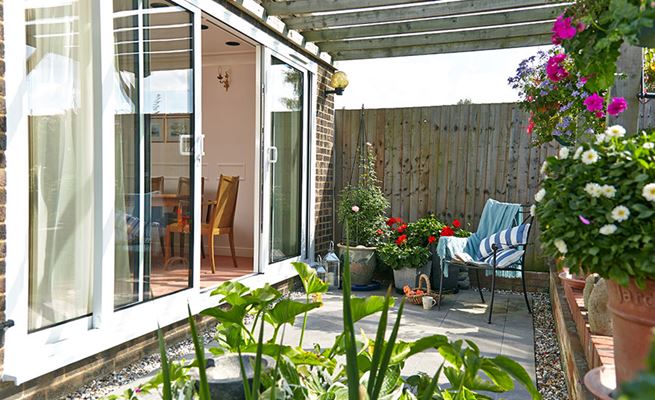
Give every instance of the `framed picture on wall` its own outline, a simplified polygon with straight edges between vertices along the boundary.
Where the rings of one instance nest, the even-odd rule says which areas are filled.
[[[151,142],[164,142],[165,132],[165,125],[163,116],[159,116],[152,115],[150,118],[150,138]]]
[[[166,120],[166,142],[180,142],[180,135],[190,135],[190,117],[186,115],[180,116],[168,116]]]

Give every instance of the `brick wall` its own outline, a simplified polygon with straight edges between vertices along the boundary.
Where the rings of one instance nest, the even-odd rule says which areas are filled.
[[[0,0],[0,322],[5,322],[5,264],[6,246],[5,242],[6,236],[5,218],[6,212],[6,170],[5,153],[7,141],[6,134],[6,114],[5,91],[5,84],[4,77],[5,73],[4,50],[3,0]],[[4,362],[4,333],[0,329],[0,374],[2,374]]]
[[[334,155],[333,151],[334,139],[334,95],[324,96],[324,92],[329,89],[328,84],[331,78],[332,72],[319,65],[316,92],[318,97],[316,115],[316,188],[315,221],[316,226],[315,235],[315,250],[317,255],[323,255],[327,250],[329,243],[333,238],[334,200]]]

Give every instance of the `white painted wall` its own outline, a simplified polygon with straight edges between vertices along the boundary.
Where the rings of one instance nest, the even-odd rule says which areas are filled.
[[[242,54],[203,56],[203,81],[202,94],[203,132],[205,136],[205,156],[203,160],[203,175],[205,179],[205,198],[214,200],[220,174],[241,176],[235,219],[235,247],[238,256],[253,257],[254,223],[255,191],[255,153],[256,83],[255,52]],[[153,176],[165,176],[165,192],[175,193],[179,176],[188,176],[188,158],[180,156],[178,143],[153,143],[152,154]],[[216,78],[218,65],[232,70],[231,86],[227,92],[218,82]],[[216,252],[221,255],[230,255],[227,236],[217,239]],[[202,221],[205,222],[206,210],[203,209]]]
[[[229,175],[241,176],[235,220],[235,244],[237,255],[253,257],[254,223],[254,210],[257,199],[254,186],[256,170],[255,162],[256,106],[257,92],[256,83],[255,52],[247,54],[203,57],[203,132],[205,136],[205,157],[203,163],[203,174],[206,178],[205,195],[214,199],[220,174]],[[223,69],[229,68],[232,72],[232,79],[228,92],[221,86],[216,78],[218,65],[222,65]],[[218,240],[217,251],[221,254],[230,254],[227,237]]]

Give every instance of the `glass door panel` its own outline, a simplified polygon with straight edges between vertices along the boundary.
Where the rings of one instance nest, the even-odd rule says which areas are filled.
[[[268,180],[270,193],[268,212],[269,239],[267,256],[269,264],[301,258],[303,254],[305,187],[304,183],[305,175],[304,167],[306,139],[306,73],[277,58],[272,56],[269,64],[267,85],[269,93],[267,99],[269,131],[267,141]]]
[[[157,1],[151,8],[148,2],[132,2],[130,9],[124,0],[114,0],[114,18],[116,82],[116,199],[115,306],[118,307],[176,292],[190,287],[192,283],[193,247],[193,184],[194,156],[184,145],[194,144],[194,79],[193,50],[194,14],[171,1]]]

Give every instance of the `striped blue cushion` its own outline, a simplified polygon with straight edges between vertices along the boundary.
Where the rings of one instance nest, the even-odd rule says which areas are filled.
[[[513,264],[519,261],[523,255],[525,251],[512,248],[498,251],[496,258],[496,268],[503,268],[508,267]],[[485,263],[491,266],[493,266],[494,261],[493,254],[485,258]]]
[[[482,240],[479,245],[480,259],[485,259],[493,254],[492,244],[496,244],[499,250],[507,249],[512,246],[523,245],[527,243],[527,239],[530,223],[524,224],[498,232]]]

